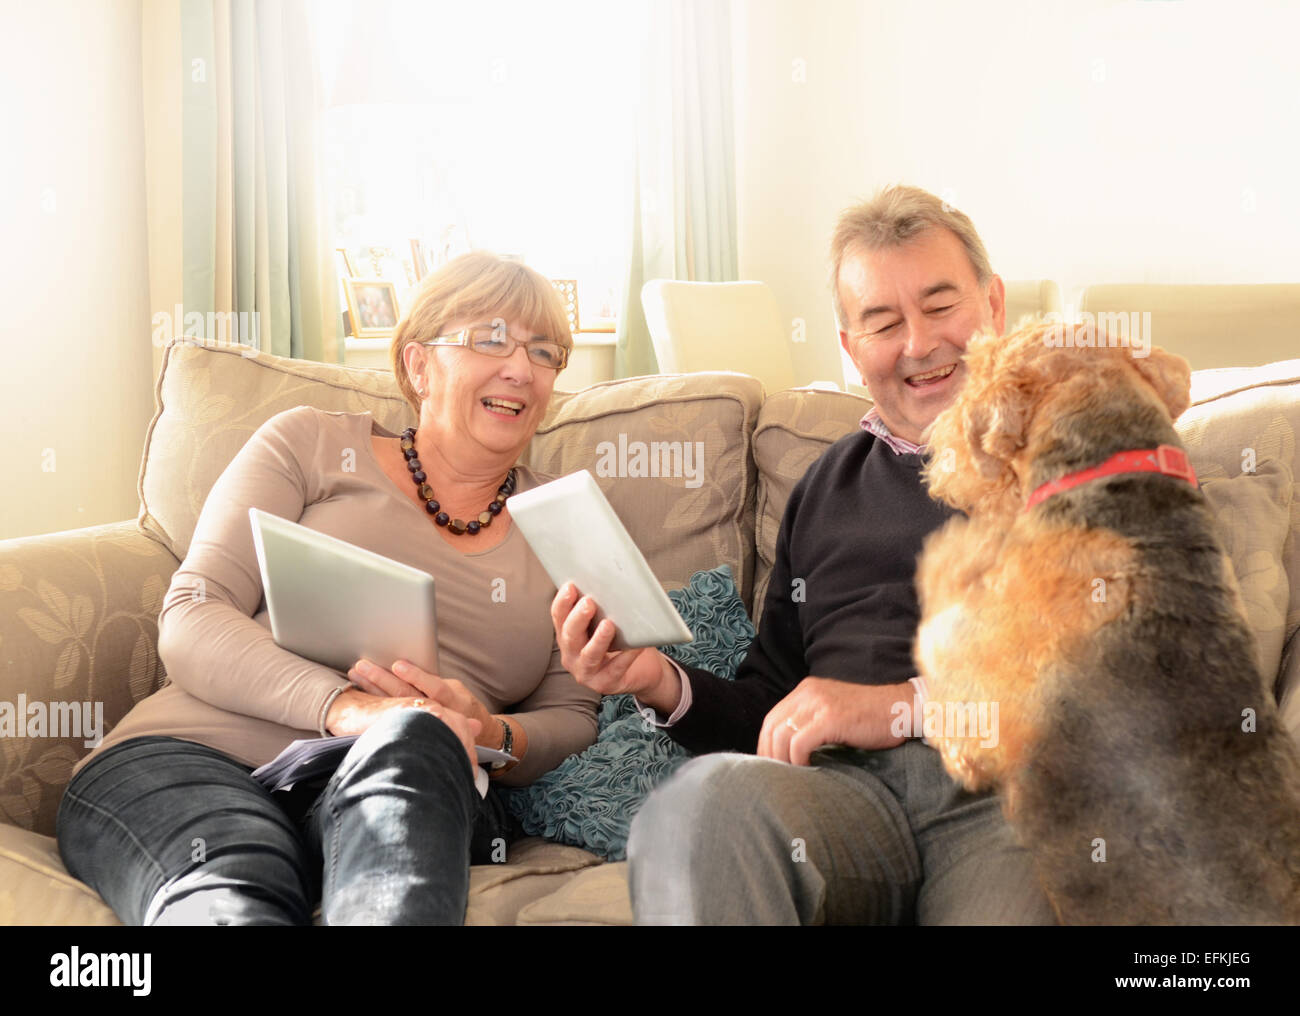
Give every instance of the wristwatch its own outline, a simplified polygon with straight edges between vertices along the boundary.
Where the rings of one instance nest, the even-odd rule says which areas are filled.
[[[503,729],[503,742],[500,750],[507,754],[513,754],[513,733],[512,728],[508,722],[498,717]],[[493,762],[489,767],[490,772],[498,772],[507,768],[514,764],[513,762],[502,760],[504,761]]]

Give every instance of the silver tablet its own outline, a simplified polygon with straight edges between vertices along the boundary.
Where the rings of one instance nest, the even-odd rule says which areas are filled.
[[[428,573],[252,507],[249,512],[273,638],[280,647],[345,674],[362,657],[390,670],[395,660],[405,659],[431,674],[439,674],[436,628],[434,579]]]
[[[649,566],[590,473],[586,469],[510,497],[509,514],[558,588],[571,580],[584,595],[590,595],[600,607],[594,623],[608,616],[618,628],[611,647],[621,649],[691,642],[693,636],[653,574]]]

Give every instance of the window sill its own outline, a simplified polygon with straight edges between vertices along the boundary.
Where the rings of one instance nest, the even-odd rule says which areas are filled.
[[[345,336],[345,350],[349,352],[387,352],[391,347],[391,338],[358,338],[351,336]]]
[[[596,347],[616,345],[616,333],[612,331],[605,331],[579,331],[573,335],[575,346],[587,346]]]

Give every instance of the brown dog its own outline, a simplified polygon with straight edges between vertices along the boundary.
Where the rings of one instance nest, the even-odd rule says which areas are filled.
[[[914,654],[936,710],[945,703],[950,721],[958,703],[997,703],[997,744],[949,728],[932,739],[951,774],[971,789],[1001,786],[1008,818],[1031,853],[1044,888],[1064,923],[1300,923],[1300,753],[1279,722],[1273,696],[1261,679],[1240,595],[1207,504],[1185,464],[1172,422],[1189,405],[1187,361],[1157,348],[1144,357],[1093,334],[1094,345],[1077,348],[1073,326],[1035,322],[1005,337],[979,336],[966,348],[967,382],[955,401],[931,426],[925,478],[932,495],[968,513],[927,538],[916,575],[922,615]],[[1104,463],[1117,453],[1165,447],[1129,458],[1164,464],[1171,472],[1116,472],[1030,498],[1041,486]]]

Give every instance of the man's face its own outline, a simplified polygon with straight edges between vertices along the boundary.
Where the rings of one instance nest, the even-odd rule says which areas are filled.
[[[839,331],[841,344],[857,367],[883,421],[894,435],[919,444],[923,430],[952,402],[966,374],[962,358],[968,341],[980,328],[1002,333],[1005,321],[1004,291],[1001,279],[994,275],[987,289],[981,288],[961,241],[945,227],[927,229],[902,246],[877,250],[848,249],[839,268],[838,289],[848,331]],[[918,377],[938,371],[937,379]]]

